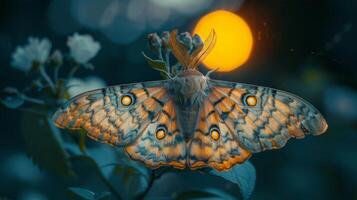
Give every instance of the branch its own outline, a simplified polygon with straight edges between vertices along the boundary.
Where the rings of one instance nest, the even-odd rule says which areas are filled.
[[[41,75],[49,85],[53,93],[55,93],[56,89],[55,90],[55,86],[52,80],[48,75],[45,70],[45,67],[44,66],[40,66],[40,69],[39,70]]]
[[[79,65],[75,65],[70,71],[68,75],[68,79],[72,78],[79,68],[80,66]]]
[[[45,101],[44,100],[31,97],[28,97],[28,96],[24,94],[20,94],[20,97],[24,100],[28,102],[41,105],[45,105]]]
[[[99,174],[101,181],[102,179],[102,181],[111,192],[113,195],[117,200],[121,200],[122,198],[121,196],[111,184],[102,173]]]
[[[144,191],[135,197],[135,199],[141,200],[142,199],[147,196],[147,195],[151,189],[155,181],[157,180],[165,173],[171,168],[168,167],[166,168],[161,169],[161,172],[160,169],[156,169],[152,170],[151,175],[149,180],[148,185]]]
[[[166,69],[169,75],[170,74],[172,73],[170,65],[170,59],[169,61],[170,56],[170,52],[168,51],[165,52]]]

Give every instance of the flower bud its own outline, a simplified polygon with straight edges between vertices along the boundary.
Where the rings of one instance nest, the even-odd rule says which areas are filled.
[[[187,49],[190,50],[192,49],[192,38],[190,33],[188,32],[182,32],[184,33],[180,33],[179,36],[179,41],[183,44],[184,44]]]
[[[50,57],[50,64],[55,67],[57,67],[63,64],[63,57],[62,53],[58,50],[55,50]]]
[[[41,80],[42,79],[37,79],[32,82],[32,87],[35,88],[44,88],[44,86]]]
[[[12,61],[11,65],[15,68],[22,71],[27,72],[33,69],[38,67],[38,65],[40,65],[44,64],[47,60],[52,46],[50,41],[46,38],[42,38],[44,39],[30,37],[28,40],[28,44],[21,46],[16,47],[15,51],[12,55]]]
[[[100,43],[94,40],[92,36],[88,35],[81,35],[77,33],[75,33],[75,34],[69,37],[67,41],[67,46],[69,47],[70,51],[70,55],[74,60],[76,62],[83,65],[87,63],[93,58],[96,56],[101,47]]]
[[[192,39],[193,47],[195,50],[203,47],[204,44],[202,40],[199,35],[195,34]]]
[[[164,31],[162,34],[162,45],[163,49],[169,51],[171,50],[169,42],[170,37],[170,33],[168,31]]]
[[[161,49],[162,42],[161,38],[155,33],[152,33],[148,35],[148,43],[150,50],[155,51],[157,51],[160,47]]]

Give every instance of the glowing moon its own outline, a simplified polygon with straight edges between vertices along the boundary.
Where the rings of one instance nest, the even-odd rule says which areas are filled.
[[[217,38],[216,44],[210,53],[203,62],[206,67],[210,69],[214,69],[219,68],[219,71],[225,72],[233,70],[239,67],[247,61],[251,53],[253,45],[253,38],[252,33],[248,25],[242,18],[235,14],[231,12],[223,10],[219,10],[210,13],[204,16],[199,20],[194,29],[193,34],[198,34],[204,41],[205,37],[206,39],[213,28],[216,32]]]

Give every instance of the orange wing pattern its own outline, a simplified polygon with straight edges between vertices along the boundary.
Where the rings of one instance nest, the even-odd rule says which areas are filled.
[[[327,123],[320,113],[310,104],[304,100],[294,95],[273,89],[251,85],[213,80],[209,80],[210,91],[206,100],[203,104],[200,113],[200,118],[198,124],[188,151],[189,158],[188,162],[192,168],[211,166],[218,170],[228,169],[237,163],[242,163],[250,156],[250,152],[254,153],[266,150],[275,149],[283,147],[289,138],[302,138],[306,135],[318,135],[324,133],[327,128]],[[213,126],[220,132],[220,136],[218,140],[214,140],[210,133]]]
[[[139,160],[143,161],[146,165],[152,168],[156,168],[161,166],[166,165],[172,166],[176,168],[185,168],[186,162],[186,146],[183,137],[182,133],[179,129],[176,113],[175,106],[172,99],[166,102],[161,111],[159,115],[154,119],[156,123],[151,123],[138,139],[137,139],[135,143],[127,147],[126,148],[126,152],[135,160]],[[159,140],[157,129],[162,128],[166,134]]]
[[[225,170],[231,168],[234,164],[243,162],[250,157],[251,153],[241,147],[238,141],[231,132],[228,127],[215,110],[214,107],[207,98],[202,105],[200,113],[197,127],[193,135],[193,138],[188,145],[188,164],[192,169],[203,167],[210,166],[220,171]],[[220,133],[219,138],[215,138],[212,134],[212,129],[217,129]]]
[[[150,82],[115,86],[84,93],[70,100],[54,114],[53,119],[56,125],[61,128],[76,129],[82,128],[86,130],[89,137],[95,140],[113,145],[126,147],[126,151],[132,158],[142,161],[152,167],[157,167],[163,165],[171,165],[178,168],[183,168],[185,161],[185,145],[177,125],[175,108],[166,88],[166,81],[157,81],[155,82]],[[155,135],[159,127],[164,127],[167,129],[163,138],[160,140]]]
[[[183,168],[187,165],[193,169],[209,166],[219,171],[229,169],[237,163],[242,163],[254,153],[265,150],[282,148],[289,138],[302,138],[306,135],[318,135],[324,133],[327,128],[326,122],[322,116],[314,107],[304,100],[291,94],[273,89],[251,85],[212,80],[208,80],[209,91],[200,106],[196,127],[192,136],[186,143],[183,137],[183,133],[180,129],[182,124],[178,124],[176,105],[168,90],[169,86],[167,81],[160,81],[123,85],[105,88],[84,93],[70,100],[54,114],[53,119],[56,125],[61,128],[76,129],[83,128],[88,132],[88,136],[96,140],[118,146],[124,147],[127,153],[131,158],[141,161],[151,168],[155,168],[165,165],[172,166],[176,168]]]
[[[214,103],[216,111],[236,135],[242,145],[249,150],[253,152],[257,152],[270,149],[275,149],[283,147],[289,138],[303,138],[307,135],[318,135],[324,133],[328,127],[326,121],[316,108],[306,101],[292,94],[270,88],[256,86],[252,85],[219,81],[211,81],[211,84],[214,85],[210,97],[210,101]],[[253,95],[257,101],[255,106],[249,106],[246,101],[249,95]]]

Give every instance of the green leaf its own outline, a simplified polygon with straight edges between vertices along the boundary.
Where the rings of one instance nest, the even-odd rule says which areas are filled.
[[[85,143],[87,136],[87,135],[86,131],[82,130],[80,131],[79,132],[79,142],[78,140],[80,150],[82,151],[80,152],[85,152],[86,148]]]
[[[177,63],[171,66],[172,70],[172,71],[171,75],[174,76],[178,75],[180,71],[181,72],[182,71],[182,67],[180,63],[178,61]]]
[[[231,200],[241,200],[241,198],[237,197],[235,197],[229,194],[222,190],[214,188],[208,188],[203,191],[206,191],[216,195],[220,197],[220,199]]]
[[[234,197],[228,194],[221,190],[213,188],[205,188],[207,189],[195,190],[190,190],[178,193],[174,193],[172,198],[176,200],[197,199],[217,199],[234,200],[238,200],[239,198]]]
[[[256,172],[254,166],[248,160],[244,163],[239,165],[235,165],[234,167],[229,170],[221,172],[219,172],[215,170],[210,170],[210,174],[221,177],[237,185],[240,189],[243,199],[248,199],[254,189],[255,185],[256,177]]]
[[[94,70],[95,69],[94,65],[90,63],[87,63],[83,65],[85,69]]]
[[[94,174],[95,173],[98,174],[100,176],[104,177],[104,174],[103,176],[102,172],[97,164],[91,157],[83,155],[79,155],[77,156],[73,156],[69,158],[72,161],[77,162],[77,161],[86,163],[86,165],[92,169]]]
[[[86,200],[96,200],[95,195],[95,193],[89,190],[81,188],[75,187],[70,187],[68,189],[70,193],[71,199]]]
[[[70,160],[73,162],[82,162],[86,168],[92,169],[91,170],[91,172],[97,175],[101,180],[108,188],[113,196],[117,198],[117,199],[121,199],[121,197],[120,195],[113,186],[107,179],[98,165],[91,157],[82,155],[78,155],[80,156],[74,156],[70,157]]]
[[[95,197],[96,200],[107,200],[111,199],[111,193],[109,192],[103,192],[96,194]]]
[[[133,198],[132,195],[135,195],[139,191],[143,190],[146,186],[149,178],[147,174],[146,174],[141,170],[135,166],[128,164],[122,163],[124,164],[116,164],[115,167],[110,176],[112,181],[120,185],[123,185],[125,189],[125,194],[128,196],[125,198]]]
[[[8,108],[13,109],[15,109],[19,107],[24,104],[24,99],[14,96],[8,96],[3,99],[0,99],[0,102],[5,106]]]
[[[29,113],[25,113],[23,117],[22,126],[23,137],[25,142],[27,152],[34,162],[36,164],[41,168],[55,173],[59,175],[66,176],[70,176],[75,175],[71,169],[70,164],[67,159],[67,154],[64,149],[61,143],[60,132],[52,123],[52,121],[46,117]],[[35,108],[35,110],[41,110],[36,108]]]
[[[130,180],[133,176],[140,175],[140,174],[134,167],[127,165],[120,166],[122,165],[117,165],[114,170],[112,175],[123,174],[123,180],[126,185],[129,184]]]
[[[160,60],[155,60],[149,57],[143,52],[142,53],[143,55],[146,59],[149,65],[154,69],[160,71],[166,71],[166,63],[164,61]]]
[[[173,199],[178,200],[196,199],[201,199],[214,198],[218,199],[216,198],[221,197],[216,194],[212,193],[208,191],[200,190],[189,190],[191,191],[186,191],[176,194],[173,195]]]
[[[72,187],[68,188],[70,199],[77,200],[109,200],[111,197],[111,193],[106,191],[106,192],[95,193],[87,189],[76,187]]]
[[[5,106],[11,109],[15,109],[19,107],[24,104],[24,100],[25,99],[21,98],[19,91],[15,88],[11,87],[8,87],[4,88],[4,94],[5,92],[7,96],[3,99],[0,98],[0,103],[1,103]]]

